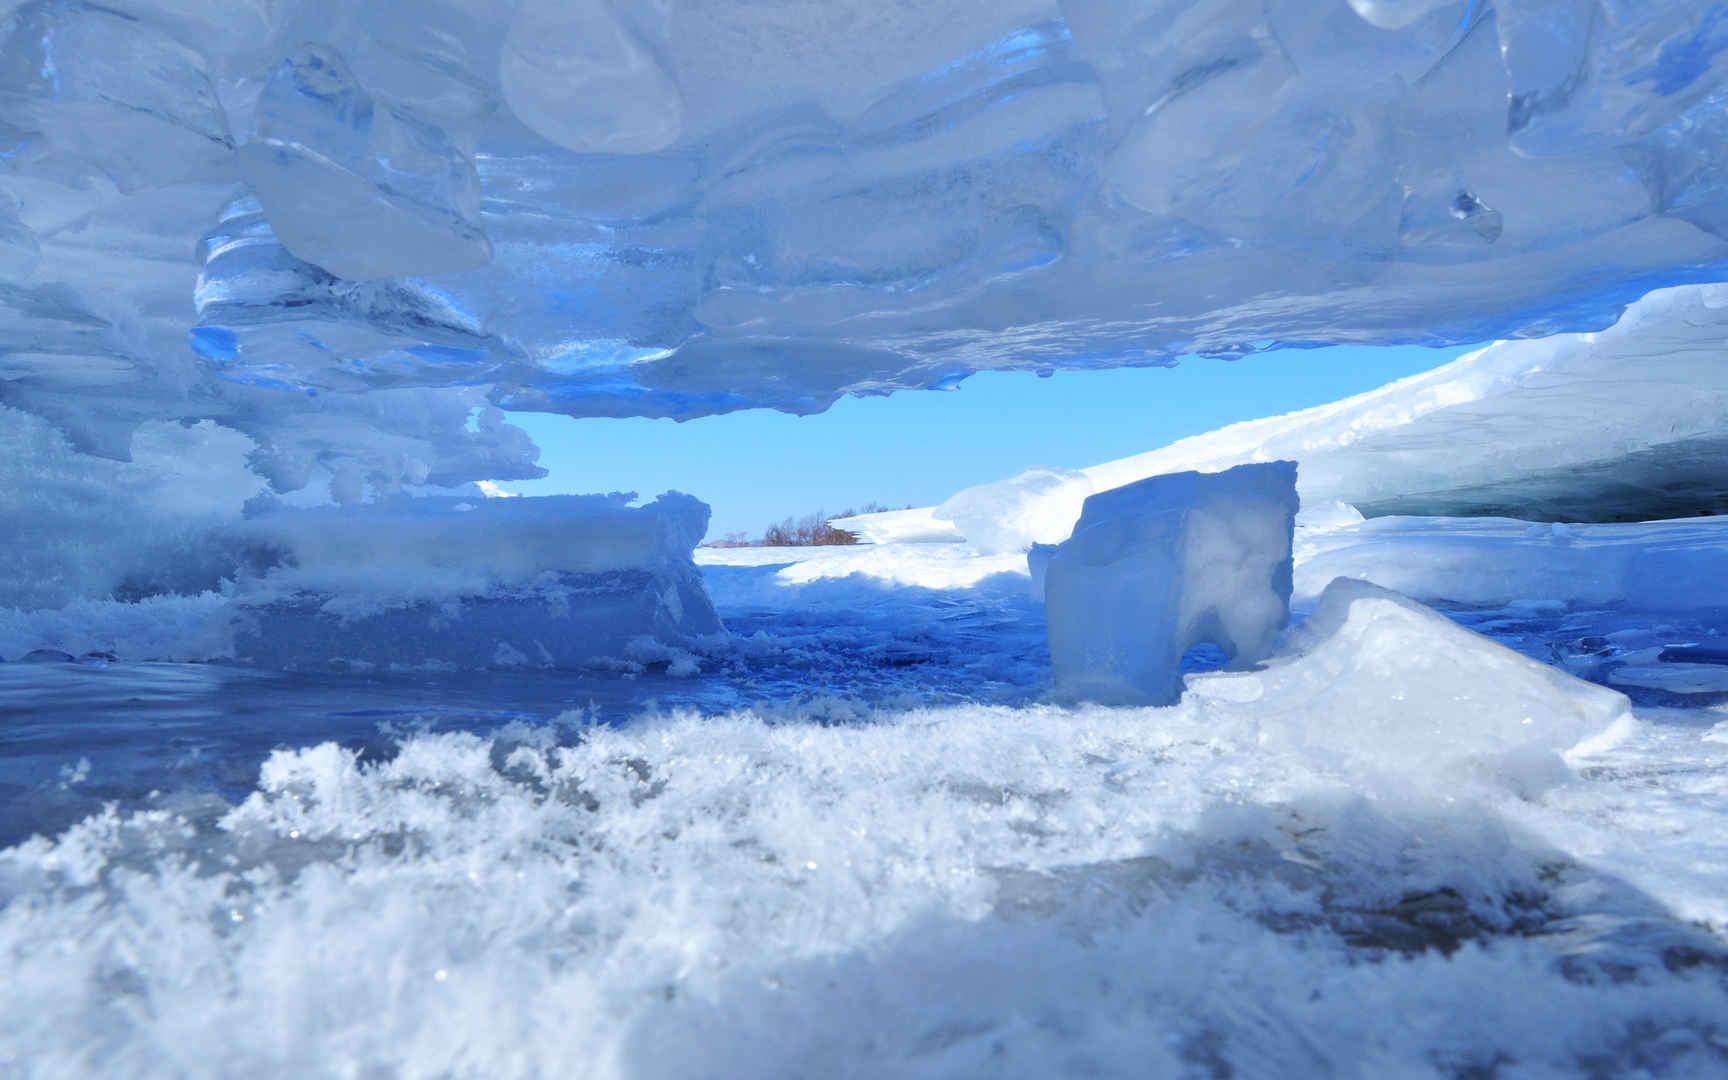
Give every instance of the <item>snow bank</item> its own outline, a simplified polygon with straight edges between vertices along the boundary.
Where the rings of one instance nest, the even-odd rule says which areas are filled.
[[[674,646],[723,631],[690,556],[708,526],[709,507],[691,496],[670,491],[643,507],[631,507],[634,493],[508,499],[402,498],[364,505],[269,512],[232,529],[231,534],[278,563],[237,583],[231,609],[237,658],[270,666],[453,667],[577,666],[645,651],[639,639]]]
[[[1186,649],[1200,642],[1212,642],[1240,663],[1254,662],[1270,654],[1286,622],[1291,591],[1291,541],[1297,504],[1295,463],[1277,462],[1239,467],[1218,474],[1184,473],[1151,478],[1089,497],[1072,536],[1052,550],[1039,550],[1056,693],[1068,699],[1163,704],[1174,702],[1180,690],[1179,664]]]
[[[851,533],[863,543],[876,544],[905,543],[961,543],[966,539],[952,522],[935,518],[935,506],[903,510],[885,511],[834,519],[828,523],[834,527]]]

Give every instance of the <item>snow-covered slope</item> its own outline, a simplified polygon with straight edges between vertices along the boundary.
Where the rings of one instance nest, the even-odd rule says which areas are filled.
[[[1310,502],[1345,501],[1367,514],[1498,514],[1534,520],[1584,521],[1637,520],[1728,510],[1728,287],[1706,286],[1660,290],[1633,304],[1615,325],[1599,333],[1500,342],[1433,370],[1345,400],[1286,415],[1231,425],[1157,450],[1082,470],[1100,491],[1158,473],[1191,469],[1215,471],[1241,462],[1290,458],[1300,461],[1299,490]]]

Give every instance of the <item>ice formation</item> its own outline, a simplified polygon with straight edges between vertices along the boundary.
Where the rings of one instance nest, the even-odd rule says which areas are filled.
[[[0,401],[53,420],[83,450],[123,459],[141,421],[208,418],[253,438],[256,463],[280,493],[332,472],[381,489],[533,474],[528,440],[479,407],[686,417],[751,406],[817,411],[843,394],[950,385],[974,370],[1151,364],[1189,351],[1234,357],[1282,342],[1450,342],[1600,328],[1650,287],[1721,277],[1727,252],[1720,97],[1728,62],[1718,8],[1691,2],[1158,3],[1080,0],[915,5],[716,3],[341,4],[35,0],[9,7],[0,29],[5,185],[0,197],[0,299],[9,315]]]
[[[1362,577],[1425,601],[1480,608],[1550,609],[1626,607],[1649,613],[1700,613],[1720,610],[1728,600],[1728,550],[1722,520],[1715,517],[1636,523],[1536,523],[1500,518],[1439,518],[1385,517],[1352,524],[1303,528],[1297,519],[1295,594],[1304,599],[1316,597],[1335,576]]]
[[[1265,740],[1275,745],[1294,744],[1351,754],[1376,767],[1403,771],[1477,769],[1529,795],[1567,777],[1561,755],[1583,747],[1605,746],[1629,733],[1631,711],[1624,695],[1580,680],[1474,633],[1405,596],[1362,581],[1338,577],[1327,587],[1285,651],[1253,672],[1208,674],[1189,679],[1188,689],[1201,700],[1254,706]]]
[[[710,508],[691,496],[668,492],[645,506],[631,507],[632,492],[610,496],[558,496],[510,499],[416,498],[347,507],[271,511],[225,531],[261,565],[237,583],[229,610],[235,658],[272,667],[424,669],[499,667],[574,667],[664,659],[687,667],[694,661],[668,650],[723,631],[690,556],[706,529]]]
[[[1295,463],[1273,462],[1242,466],[1218,474],[1182,473],[1150,478],[1089,497],[1070,537],[1052,549],[1038,549],[1055,688],[1060,697],[1109,703],[1169,704],[1180,695],[1179,665],[1187,648],[1202,642],[1214,644],[1239,663],[1251,663],[1270,655],[1288,618],[1292,583],[1291,543],[1297,503]]]

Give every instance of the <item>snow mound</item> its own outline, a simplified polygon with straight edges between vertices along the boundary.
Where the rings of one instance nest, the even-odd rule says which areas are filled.
[[[1094,491],[1091,480],[1082,472],[1035,465],[1005,480],[964,489],[939,505],[931,515],[934,520],[951,522],[968,543],[987,556],[1025,550],[1035,543],[1055,544],[1068,537],[1087,497]]]
[[[1605,747],[1628,734],[1632,719],[1628,700],[1617,692],[1585,682],[1482,637],[1408,598],[1365,582],[1342,578],[1331,583],[1285,650],[1256,671],[1199,675],[1188,680],[1189,694],[1225,709],[1251,712],[1269,744],[1306,747],[1351,755],[1373,768],[1409,772],[1477,769],[1526,794],[1542,791],[1569,776],[1560,755]]]
[[[1056,547],[1033,549],[1034,580],[1042,580],[1056,693],[1063,698],[1111,703],[1170,704],[1180,695],[1179,664],[1190,645],[1212,642],[1238,662],[1250,663],[1270,655],[1288,619],[1292,580],[1291,544],[1296,503],[1294,462],[1240,466],[1218,474],[1182,473],[1151,478],[1089,497],[1072,536]]]

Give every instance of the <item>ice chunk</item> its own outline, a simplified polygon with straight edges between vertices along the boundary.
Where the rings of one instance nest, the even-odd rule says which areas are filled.
[[[1180,694],[1179,666],[1184,652],[1195,643],[1212,642],[1240,664],[1270,656],[1287,620],[1292,584],[1292,538],[1297,507],[1295,462],[1282,461],[1241,466],[1218,474],[1184,473],[1154,477],[1088,498],[1072,536],[1050,552],[1041,550],[1049,641],[1057,695],[1109,703],[1172,704]]]
[[[645,637],[673,646],[723,631],[690,556],[708,526],[709,507],[692,497],[670,491],[644,507],[630,507],[634,494],[503,499],[395,498],[380,503],[267,513],[230,530],[235,539],[252,547],[265,568],[238,583],[231,612],[236,658],[268,666],[306,668],[335,665],[390,667],[574,666],[623,655],[632,641]]]
[[[528,0],[516,10],[500,56],[499,77],[505,99],[519,119],[552,142],[572,150],[593,153],[642,153],[658,150],[676,141],[683,130],[683,99],[655,58],[615,16],[606,0]]]
[[[1002,481],[969,487],[946,500],[931,514],[936,520],[951,522],[961,535],[983,554],[992,555],[1026,550],[1033,543],[1056,543],[1068,536],[1086,498],[1093,492],[1093,484],[1083,472],[1036,465]]]
[[[201,56],[151,25],[103,7],[41,1],[16,8],[0,25],[0,100],[6,101],[10,164],[51,164],[56,156],[80,162],[110,178],[123,191],[196,180],[221,179],[231,174],[233,146],[227,122]]]
[[[479,219],[479,180],[471,161],[441,128],[406,111],[378,101],[359,83],[336,48],[311,43],[280,63],[267,84],[258,105],[258,139],[240,148],[240,169],[267,213],[276,236],[295,255],[346,279],[363,280],[393,275],[442,273],[482,266],[492,258],[492,248]]]
[[[1626,697],[1521,655],[1462,627],[1412,599],[1365,582],[1342,578],[1333,581],[1285,651],[1254,672],[1206,674],[1189,678],[1188,691],[1198,699],[1254,706],[1268,743],[1348,753],[1390,771],[1437,771],[1450,766],[1480,766],[1522,790],[1544,787],[1559,754],[1623,735],[1632,721]]]

